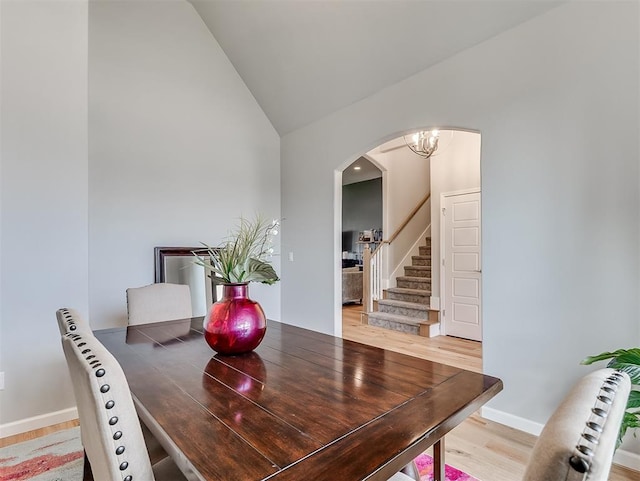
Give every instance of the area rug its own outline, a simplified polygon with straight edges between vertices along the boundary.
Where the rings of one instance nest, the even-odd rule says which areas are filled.
[[[0,449],[0,481],[81,481],[83,465],[83,452],[80,440],[80,431],[77,427],[58,432],[29,441],[13,445]],[[416,457],[416,463],[422,481],[433,481],[433,458],[426,453]],[[479,481],[475,478],[447,464],[445,470],[446,481]]]
[[[433,481],[433,458],[429,455],[425,453],[417,457],[415,460],[419,473],[421,481]],[[446,481],[479,481],[478,479],[445,463],[445,477]]]
[[[84,455],[80,440],[80,431],[78,427],[64,430],[32,440],[8,446],[0,449],[0,480],[5,481],[82,481],[82,476]]]

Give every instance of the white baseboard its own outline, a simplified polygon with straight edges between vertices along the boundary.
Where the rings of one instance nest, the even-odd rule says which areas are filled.
[[[481,417],[534,435],[539,436],[544,426],[543,424],[534,422],[511,414],[488,407],[483,407],[480,411]],[[633,470],[640,471],[640,455],[623,449],[618,449],[615,454],[613,463]]]
[[[60,423],[73,420],[78,418],[78,413],[76,407],[66,409],[28,418],[0,425],[0,438],[11,436],[46,427]]]
[[[527,419],[523,418],[488,407],[482,407],[480,413],[482,417],[530,434],[537,436],[539,436],[544,426],[543,424],[534,422]]]
[[[640,454],[635,453],[621,449],[618,449],[615,454],[613,459],[613,463],[636,471],[640,471]]]

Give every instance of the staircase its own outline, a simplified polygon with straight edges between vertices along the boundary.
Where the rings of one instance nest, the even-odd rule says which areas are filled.
[[[427,236],[425,245],[419,247],[419,256],[412,256],[412,265],[404,267],[405,275],[396,278],[397,287],[386,289],[384,293],[384,299],[378,300],[378,311],[368,313],[368,324],[394,330],[427,337],[433,337],[439,334],[438,312],[430,309],[429,302],[431,294],[431,238]]]

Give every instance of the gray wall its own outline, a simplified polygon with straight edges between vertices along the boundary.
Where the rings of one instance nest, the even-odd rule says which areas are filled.
[[[325,332],[335,332],[334,317],[340,302],[336,292],[325,288],[338,281],[339,232],[335,231],[334,172],[376,145],[416,127],[438,125],[476,130],[482,134],[481,169],[483,195],[484,371],[503,379],[506,389],[490,404],[494,410],[530,423],[544,423],[572,382],[590,369],[577,364],[585,355],[640,343],[638,302],[639,286],[639,94],[639,10],[636,2],[571,2],[457,55],[410,78],[282,138],[282,209],[288,225],[282,241],[299,256],[283,265],[282,320]],[[314,310],[304,301],[313,293]],[[309,149],[308,145],[322,145],[323,149]]]
[[[382,229],[382,211],[383,207],[382,198],[382,178],[349,184],[342,187],[342,232],[349,231],[354,233],[353,242],[351,246],[343,246],[343,250],[355,252],[357,247],[355,243],[358,239],[357,236],[359,231],[371,229]]]
[[[55,320],[56,308],[72,306],[89,316],[93,328],[122,324],[126,317],[125,288],[153,282],[153,247],[159,245],[198,245],[199,240],[217,245],[239,215],[259,212],[278,219],[280,212],[279,137],[191,5],[182,1],[162,2],[4,2],[0,3],[1,20],[2,92],[1,203],[0,311],[2,327],[0,367],[5,373],[5,390],[0,392],[0,434],[19,432],[73,418],[74,401]],[[279,286],[251,286],[251,296],[260,301],[270,318],[280,318]]]
[[[88,284],[87,93],[87,4],[80,2],[1,2],[1,11],[1,136],[0,163],[1,177],[0,269],[2,281],[0,288],[0,368],[5,374],[5,388],[0,393],[0,424],[72,407],[75,403],[61,347],[54,311],[59,307],[72,306],[86,313],[88,308]]]
[[[165,245],[199,246],[201,241],[211,245],[219,244],[240,215],[251,217],[258,212],[269,218],[280,218],[279,137],[192,5],[186,2],[89,2],[89,129],[90,301],[92,326],[102,327],[126,323],[125,289],[153,283],[153,247]],[[251,285],[249,294],[261,303],[269,318],[280,319],[279,286]]]

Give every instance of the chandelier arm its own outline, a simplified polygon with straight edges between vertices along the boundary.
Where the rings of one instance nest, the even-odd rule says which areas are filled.
[[[420,156],[427,159],[437,150],[438,144],[439,136],[435,135],[431,135],[429,136],[425,135],[425,132],[419,132],[415,141],[415,145],[412,143],[407,142],[406,136],[403,136],[403,139],[406,145],[411,151]],[[426,142],[428,146],[425,146],[425,140]]]

